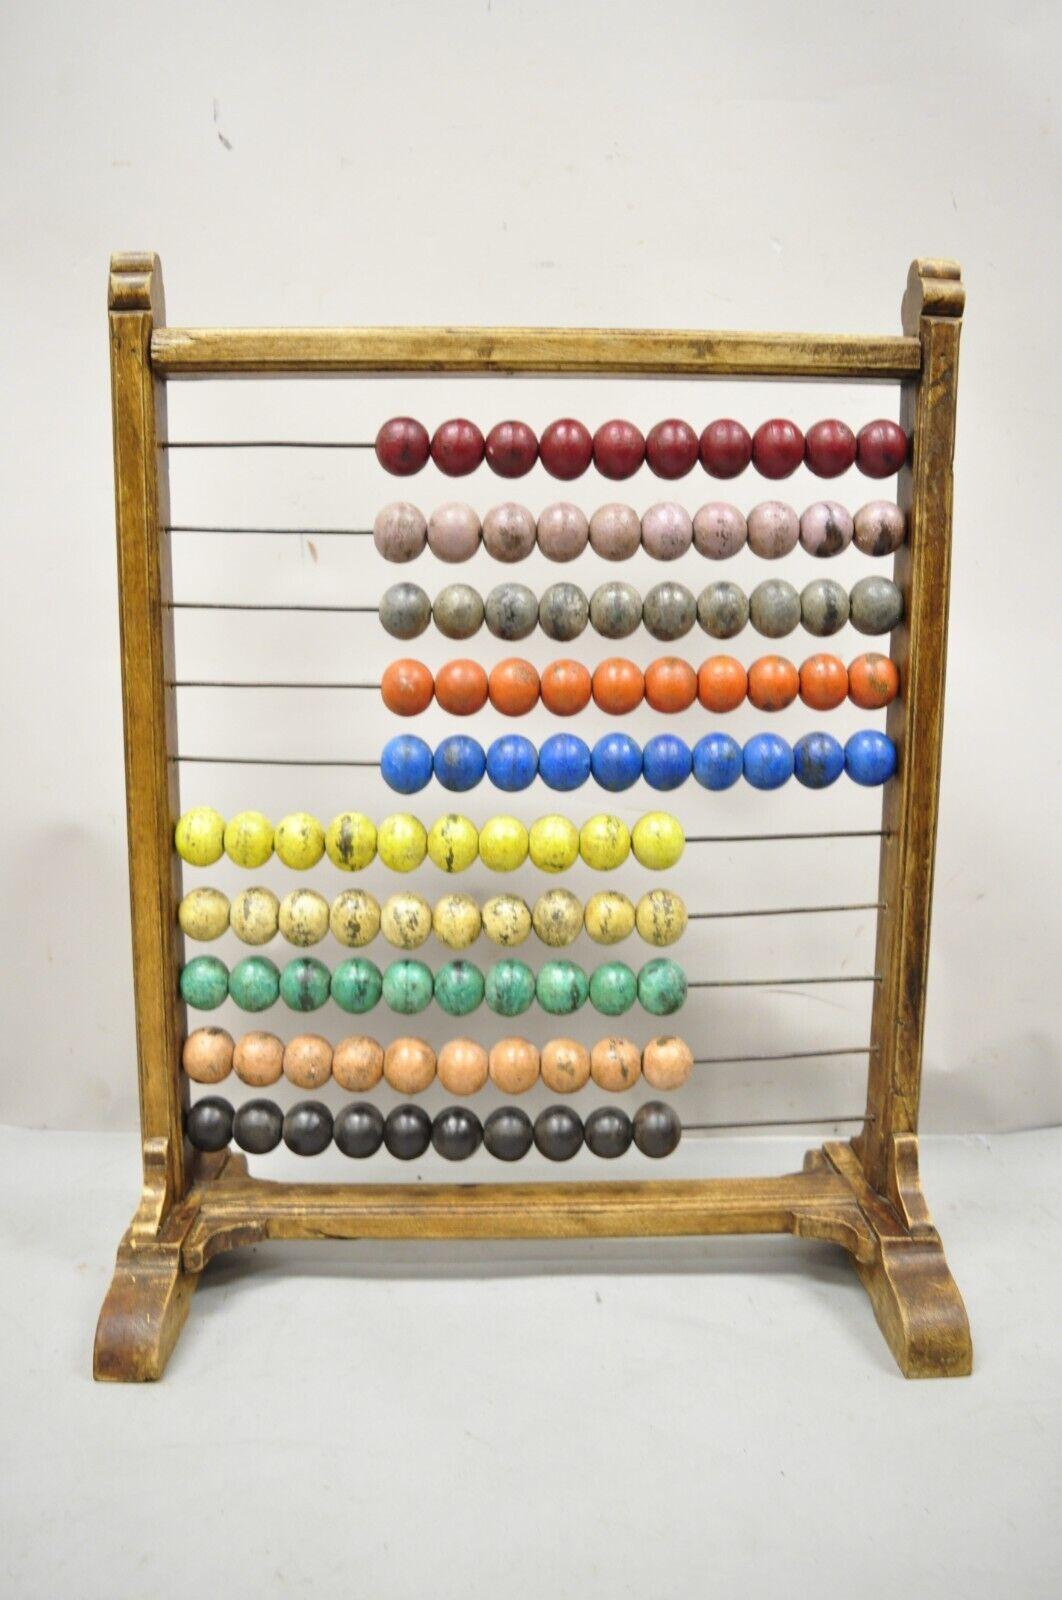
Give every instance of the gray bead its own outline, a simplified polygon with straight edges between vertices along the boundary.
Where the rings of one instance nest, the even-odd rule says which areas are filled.
[[[733,638],[743,630],[749,618],[749,602],[742,589],[730,581],[719,581],[708,585],[701,593],[697,601],[697,615],[701,628],[713,638],[722,639]]]
[[[795,588],[785,580],[772,579],[760,583],[752,592],[749,602],[749,609],[752,626],[762,635],[769,638],[781,638],[792,632],[801,621],[801,600]]]
[[[648,632],[655,638],[662,641],[673,641],[684,637],[692,627],[697,614],[697,605],[694,595],[686,586],[676,582],[666,581],[654,586],[645,596],[642,611],[642,621]]]
[[[494,636],[505,641],[517,641],[528,637],[534,630],[538,621],[538,602],[534,593],[526,586],[516,583],[505,583],[495,587],[487,597],[485,608],[487,627]]]
[[[474,636],[481,626],[484,618],[484,604],[476,590],[465,584],[452,584],[443,588],[436,597],[432,610],[436,628],[447,638],[461,640]]]
[[[805,630],[818,637],[832,636],[846,625],[849,615],[849,600],[847,592],[841,584],[831,579],[817,579],[808,584],[800,594],[801,617]]]
[[[550,586],[543,594],[539,603],[538,618],[543,632],[551,639],[561,642],[568,642],[578,637],[585,629],[589,615],[589,605],[586,596],[578,586],[572,583],[562,582]]]
[[[868,576],[857,581],[851,590],[850,601],[850,621],[856,630],[865,635],[881,635],[892,631],[902,619],[904,609],[901,591],[892,580],[878,576]]]
[[[642,602],[640,594],[629,584],[618,581],[608,581],[597,588],[590,600],[590,620],[595,631],[603,637],[611,639],[623,639],[632,634],[638,627],[642,619]]]
[[[432,616],[432,607],[428,595],[420,586],[410,582],[400,582],[391,586],[382,597],[379,607],[379,618],[382,626],[390,636],[403,640],[413,639],[423,633],[428,626]]]

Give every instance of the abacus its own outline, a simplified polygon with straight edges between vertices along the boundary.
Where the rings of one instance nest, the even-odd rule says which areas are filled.
[[[955,263],[914,262],[897,337],[552,329],[183,329],[166,327],[158,259],[130,253],[111,259],[109,298],[123,697],[143,1187],[98,1323],[93,1370],[100,1380],[149,1380],[162,1375],[202,1269],[219,1252],[269,1239],[512,1239],[792,1233],[847,1250],[901,1371],[909,1377],[966,1375],[972,1367],[968,1320],[920,1188],[917,1127],[943,709],[958,349],[965,292]],[[181,677],[174,623],[180,609],[256,610],[255,603],[175,595],[171,546],[178,534],[301,534],[307,529],[184,525],[170,516],[169,465],[178,448],[298,444],[302,441],[180,441],[167,433],[167,385],[187,379],[407,375],[435,373],[898,383],[899,422],[737,420],[583,421],[424,424],[380,409],[373,437],[322,444],[359,452],[392,492],[369,526],[339,530],[404,570],[379,601],[286,609],[363,614],[403,650],[431,628],[456,645],[486,630],[509,647],[541,629],[556,654],[541,670],[519,655],[485,664],[458,651],[434,671],[413,654],[342,683]],[[328,688],[376,696],[394,717],[548,714],[562,725],[539,742],[506,730],[488,746],[457,730],[433,746],[403,724],[378,755],[356,749],[357,717],[343,758],[299,762],[245,753],[202,757],[177,742],[181,691]],[[798,589],[773,574],[751,589],[715,578],[699,594],[668,576],[643,594],[629,583],[474,586],[451,582],[432,598],[406,575],[422,553],[446,565],[484,554],[506,567],[536,551],[550,561],[724,562],[741,550],[772,563],[799,549],[817,561],[852,547],[871,562],[849,589],[824,575]],[[737,979],[687,973],[672,950],[693,918],[852,913],[876,916],[874,971]],[[761,908],[719,907],[697,853],[717,844],[857,839],[881,839],[877,895],[865,901]],[[865,1110],[847,1116],[685,1124],[669,1095],[718,1062],[807,1061],[866,1056]],[[780,988],[865,982],[873,994],[868,1045],[825,1050],[800,1033],[783,1054],[715,1056],[693,991]],[[232,1003],[239,1009],[418,1015],[433,1003],[446,1017],[547,1015],[554,1037],[450,1038],[294,1035],[190,1025],[188,1013]],[[686,831],[664,802],[620,799],[631,788],[699,795],[699,817],[737,784],[757,803],[792,779],[813,808],[834,784],[881,792],[880,826],[749,832]],[[673,1155],[682,1137],[742,1127],[848,1122],[855,1134],[810,1150],[800,1172],[776,1176],[657,1178],[652,1164]],[[795,661],[770,649],[748,665],[721,649],[698,661],[663,652],[643,670],[623,654],[584,664],[591,635],[622,642],[641,628],[668,647],[699,630],[721,644],[750,629],[774,644],[799,626],[821,640],[847,627],[892,649]],[[196,762],[299,766],[308,805],[274,822],[262,811],[181,805],[179,775]],[[562,499],[535,514],[513,499],[480,510],[456,500],[426,511],[402,497],[429,461],[444,477],[506,486],[540,465],[562,490],[584,478],[597,509]],[[802,466],[821,479],[896,480],[896,500],[873,498],[854,512],[832,498],[798,509],[769,497],[743,510],[704,491],[742,476],[779,483]],[[380,900],[357,882],[373,860],[396,873],[535,870],[547,876],[541,894],[446,892],[434,900],[406,889]],[[537,784],[566,797],[591,784],[605,802],[550,801],[529,826],[497,804],[477,823],[463,811],[405,810],[428,785],[463,796],[485,782],[503,796]],[[315,767],[370,768],[402,799],[385,818],[353,806],[319,819],[312,806]],[[764,725],[741,743],[720,722],[744,703],[768,721],[791,706],[828,717],[846,703],[885,726],[859,726],[844,743],[816,726],[792,742]],[[351,885],[329,899],[302,881],[282,896],[252,880],[231,896],[194,875],[225,857],[241,873],[279,864],[302,875],[326,860]],[[528,1162],[528,1181],[393,1183],[393,1165],[425,1156],[436,1162]],[[249,1175],[248,1163],[284,1145],[291,1156],[364,1161],[356,1182],[277,1181]],[[664,726],[642,745],[616,720],[590,745],[563,722],[582,713],[626,720],[642,708],[700,719],[693,746]],[[671,1019],[690,1006],[687,1039],[664,1031],[642,1045],[609,1027],[628,1013]],[[582,935],[602,947],[642,940],[649,958],[581,964],[563,952]],[[646,467],[658,485],[654,503],[639,513],[612,488]],[[556,1182],[556,1165],[580,1156],[636,1175]],[[595,1043],[567,1037],[554,1021],[589,1007],[602,1023]],[[576,867],[613,877],[584,899],[549,878]],[[283,1080],[301,1090],[344,1094],[339,1110],[314,1097],[285,1104],[261,1092]],[[224,934],[249,947],[231,966],[199,947]],[[431,1116],[415,1098],[437,1081],[454,1101]],[[610,885],[640,867],[653,879],[637,899]],[[255,1094],[236,1103],[213,1091],[233,1071]],[[434,968],[415,953],[432,935],[454,956]],[[532,1118],[517,1100],[537,1083],[552,1097]],[[379,937],[399,952],[384,969],[365,951]],[[480,937],[497,947],[489,964],[465,955]],[[483,1118],[470,1103],[481,1090],[503,1099]],[[293,949],[282,965],[263,952],[279,936]],[[326,962],[307,952],[330,937],[339,957]],[[605,1097],[584,1115],[576,1107],[587,1089]],[[536,969],[524,957],[538,942],[550,957]],[[355,659],[371,659],[371,641],[358,636]],[[385,1112],[376,1089],[402,1097]]]

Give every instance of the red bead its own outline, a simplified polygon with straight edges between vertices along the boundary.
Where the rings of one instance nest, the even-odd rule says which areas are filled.
[[[485,451],[487,463],[496,474],[505,478],[521,477],[530,471],[538,458],[539,448],[537,436],[528,425],[519,421],[505,421],[495,425],[486,436]]]
[[[543,465],[552,476],[567,481],[582,475],[590,465],[593,452],[593,441],[587,428],[579,421],[568,418],[555,421],[544,430],[540,440],[539,453]]]
[[[804,436],[794,423],[785,419],[772,419],[761,424],[753,437],[753,461],[758,471],[765,477],[776,480],[789,477],[804,460]]]
[[[602,425],[593,436],[593,456],[595,465],[602,475],[613,480],[620,480],[632,476],[644,462],[646,450],[646,441],[640,430],[627,420],[615,419]]]
[[[748,466],[752,458],[753,444],[748,430],[738,421],[731,419],[717,419],[706,426],[700,437],[700,459],[706,472],[717,479],[729,479],[737,476]]]
[[[476,425],[466,419],[452,419],[440,425],[433,435],[430,448],[432,458],[436,466],[445,474],[453,477],[466,475],[476,469],[483,460],[485,446],[482,433]]]
[[[864,426],[859,432],[857,442],[857,459],[859,468],[865,475],[878,479],[890,476],[899,470],[906,460],[908,449],[907,433],[896,423],[882,418]]]
[[[385,470],[394,475],[405,476],[414,474],[424,467],[429,457],[430,446],[427,431],[421,423],[409,417],[395,417],[384,423],[376,436],[375,450],[378,461]]]
[[[676,479],[686,475],[698,460],[699,440],[689,424],[679,419],[668,419],[653,426],[646,440],[646,461],[650,468],[657,476],[667,479]]]
[[[856,459],[857,443],[854,433],[844,422],[836,419],[826,419],[816,423],[809,429],[805,437],[805,458],[808,469],[819,477],[829,478],[839,475],[852,466]]]

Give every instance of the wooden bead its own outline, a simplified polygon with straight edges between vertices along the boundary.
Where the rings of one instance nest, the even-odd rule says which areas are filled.
[[[574,1040],[561,1038],[550,1041],[542,1048],[540,1069],[543,1082],[551,1092],[567,1094],[576,1092],[584,1087],[591,1077],[590,1052],[586,1046]]]
[[[860,579],[853,585],[849,598],[851,624],[858,632],[869,635],[880,635],[892,631],[903,618],[904,609],[902,592],[892,580],[883,577],[871,576]]]
[[[874,557],[883,557],[895,552],[904,541],[906,527],[904,514],[897,504],[882,499],[867,503],[857,512],[854,519],[854,543],[863,554]]]
[[[760,558],[772,560],[779,559],[790,553],[796,546],[799,538],[800,524],[795,510],[779,501],[767,501],[756,506],[750,511],[747,521],[749,549]]]
[[[325,835],[325,847],[330,861],[342,871],[352,872],[360,870],[372,862],[377,852],[378,836],[376,826],[366,815],[347,811],[337,814],[330,823]]]
[[[405,476],[414,474],[424,467],[429,457],[430,443],[427,431],[421,423],[409,417],[395,417],[384,423],[376,436],[375,451],[379,464],[388,472],[394,475]]]
[[[280,976],[279,989],[280,996],[290,1008],[299,1012],[307,1012],[318,1009],[326,1003],[330,995],[331,975],[327,967],[316,958],[300,957],[288,962]],[[257,1005],[252,1009],[262,1009]]]
[[[485,453],[488,465],[499,476],[510,479],[522,476],[531,470],[538,458],[538,438],[528,425],[519,421],[505,421],[495,425],[486,436]]]
[[[732,419],[717,419],[707,425],[700,436],[699,447],[700,458],[705,471],[717,479],[730,479],[737,476],[746,469],[752,458],[753,440],[744,425]]]
[[[665,958],[654,958],[644,964],[638,975],[638,994],[640,1003],[645,1010],[655,1016],[670,1015],[682,1008],[687,996],[687,982],[684,971],[672,960]]]
[[[614,1159],[624,1154],[629,1149],[633,1136],[633,1127],[630,1119],[625,1112],[614,1106],[599,1106],[587,1117],[584,1132],[586,1146],[595,1156],[605,1159]]]
[[[431,1119],[421,1107],[413,1105],[396,1106],[386,1118],[384,1126],[384,1142],[390,1154],[400,1160],[415,1159],[424,1154],[431,1141]]]
[[[809,470],[819,477],[830,478],[840,475],[856,461],[857,447],[856,435],[844,422],[836,419],[825,419],[812,425],[805,434],[805,460]]]
[[[656,871],[665,870],[675,865],[682,856],[685,845],[685,837],[682,827],[674,816],[665,812],[656,811],[644,814],[636,823],[630,834],[631,844],[636,860],[642,865]]]
[[[434,976],[434,999],[441,1011],[450,1016],[461,1017],[469,1015],[482,1004],[485,993],[485,983],[483,974],[477,966],[469,960],[459,958],[441,966]]]
[[[681,1087],[689,1079],[693,1065],[693,1052],[685,1041],[675,1036],[660,1036],[647,1043],[642,1055],[642,1071],[646,1081],[653,1089],[666,1090]]]
[[[668,947],[679,939],[687,927],[688,915],[685,904],[679,895],[670,890],[657,887],[642,896],[636,908],[636,924],[639,935],[646,942],[657,947]]]
[[[185,1039],[182,1050],[182,1066],[187,1077],[196,1083],[215,1084],[224,1080],[232,1070],[234,1049],[233,1039],[227,1031],[221,1028],[208,1027],[195,1030]]]
[[[380,925],[384,938],[394,947],[406,950],[417,949],[425,943],[432,930],[433,917],[431,907],[423,897],[411,892],[391,895],[382,907]]]
[[[548,559],[559,562],[567,562],[576,558],[587,546],[589,530],[587,519],[578,507],[569,503],[556,503],[544,509],[537,521],[537,540],[540,551]]]
[[[591,896],[584,909],[584,924],[586,933],[594,942],[605,945],[617,944],[629,937],[635,926],[635,907],[627,896],[617,891],[601,891]]]
[[[423,588],[411,582],[401,582],[390,586],[381,598],[378,612],[380,624],[389,635],[400,640],[409,640],[423,634],[432,618],[432,608],[430,600]]]
[[[201,1098],[190,1107],[186,1115],[186,1134],[194,1149],[207,1153],[217,1152],[227,1147],[232,1137],[234,1116],[232,1105],[222,1097],[211,1096]]]
[[[578,1115],[566,1106],[551,1106],[542,1111],[536,1119],[534,1125],[534,1138],[535,1146],[543,1156],[552,1161],[559,1162],[570,1160],[583,1145],[583,1124]]]
[[[697,617],[697,604],[693,593],[684,585],[674,581],[664,581],[653,586],[646,595],[642,607],[642,620],[647,631],[653,638],[663,642],[672,642],[683,637],[690,631]]]
[[[331,1144],[333,1131],[333,1119],[329,1108],[321,1102],[303,1101],[289,1109],[283,1119],[283,1137],[285,1145],[295,1154],[305,1157],[311,1157],[322,1153]]]
[[[426,964],[420,961],[405,959],[391,962],[383,974],[382,998],[387,1007],[401,1015],[418,1015],[431,1003],[434,985],[433,974]]]
[[[444,895],[436,904],[432,916],[433,930],[441,943],[452,949],[464,949],[472,945],[479,936],[482,924],[481,912],[477,903],[470,895],[459,893]]]
[[[538,612],[539,624],[546,636],[558,642],[570,642],[581,635],[585,629],[589,616],[589,605],[586,596],[578,586],[572,583],[564,582],[549,586],[540,599]]]
[[[395,715],[407,717],[419,714],[425,710],[432,701],[434,690],[434,680],[431,672],[423,663],[411,658],[403,658],[389,664],[384,670],[381,680],[381,693],[384,705]]]
[[[551,423],[542,433],[539,446],[539,457],[547,472],[557,479],[570,480],[580,476],[589,468],[593,453],[593,440],[586,426],[575,419],[565,418]]]
[[[744,701],[747,691],[747,674],[743,665],[734,658],[723,655],[711,656],[702,663],[696,678],[697,697],[704,708],[714,713],[720,714],[732,711]]]
[[[268,862],[273,853],[275,832],[272,823],[259,811],[244,811],[229,820],[226,826],[224,838],[225,851],[236,865],[252,871]]]
[[[591,674],[581,662],[566,659],[552,662],[541,673],[540,692],[543,705],[552,713],[559,716],[572,716],[583,710],[589,702],[592,688]]]
[[[633,1120],[634,1142],[641,1153],[653,1159],[663,1158],[673,1153],[681,1139],[681,1123],[676,1112],[667,1103],[654,1101],[643,1104],[636,1113]]]
[[[706,586],[697,599],[697,618],[702,629],[713,638],[728,639],[735,637],[743,630],[749,620],[750,602],[740,587],[732,582],[716,582]]]
[[[712,560],[720,560],[732,558],[745,546],[748,536],[747,521],[738,508],[728,503],[712,502],[702,506],[693,517],[693,542],[699,553]]]
[[[330,914],[330,928],[333,935],[340,944],[348,948],[359,948],[371,943],[379,931],[381,922],[380,906],[374,896],[362,889],[352,889],[341,892],[333,901]]]
[[[446,563],[458,563],[470,559],[478,550],[481,534],[480,519],[472,507],[461,502],[450,502],[436,508],[432,513],[427,526],[427,546],[437,558]]]
[[[518,1107],[498,1107],[486,1120],[484,1127],[484,1146],[494,1158],[508,1162],[522,1159],[530,1149],[534,1138],[532,1123],[525,1113]]]
[[[187,962],[181,969],[179,980],[180,995],[187,1005],[198,1010],[208,1010],[215,1009],[222,1004],[229,994],[230,973],[224,963],[214,956],[198,956]]]
[[[627,583],[616,581],[607,581],[598,587],[592,595],[590,605],[590,618],[595,631],[603,637],[614,640],[626,638],[636,630],[643,617],[643,602],[637,590]]]
[[[283,1115],[277,1103],[264,1099],[254,1099],[245,1102],[236,1110],[233,1125],[233,1138],[239,1148],[249,1154],[262,1155],[272,1152],[281,1142],[283,1130]]]
[[[278,1081],[282,1074],[284,1047],[281,1039],[267,1032],[253,1031],[243,1035],[235,1044],[233,1058],[234,1071],[241,1081],[252,1087],[266,1087]]]
[[[456,1161],[468,1159],[478,1149],[483,1137],[483,1128],[477,1116],[466,1107],[454,1106],[446,1108],[437,1114],[432,1123],[432,1144],[438,1154],[446,1160]]]
[[[665,502],[649,507],[642,519],[642,544],[647,554],[655,559],[668,561],[677,559],[690,548],[693,538],[693,525],[689,514],[678,503]]]
[[[508,642],[518,642],[534,632],[538,619],[538,601],[533,591],[525,585],[514,583],[505,583],[494,588],[488,596],[485,605],[485,615],[488,628],[494,636]]]
[[[764,476],[774,480],[789,477],[803,461],[805,446],[804,436],[794,423],[786,419],[775,418],[763,423],[752,437],[752,458],[757,470]]]
[[[632,1041],[617,1037],[610,1037],[598,1040],[591,1052],[591,1074],[598,1087],[613,1092],[621,1092],[631,1088],[641,1074],[641,1057],[638,1048]]]
[[[488,1008],[496,1014],[511,1018],[522,1014],[528,1010],[535,998],[535,976],[531,968],[523,961],[511,957],[492,964],[486,975],[485,996]]]
[[[768,579],[757,585],[749,598],[749,614],[753,627],[762,635],[769,638],[781,638],[792,632],[801,621],[801,598],[791,583],[781,579]]]
[[[424,549],[427,538],[427,525],[422,512],[410,502],[394,502],[378,511],[373,524],[374,544],[379,554],[386,560],[393,563],[405,563],[417,558]]]
[[[483,518],[482,537],[484,548],[493,559],[506,563],[516,563],[530,555],[536,545],[536,522],[527,508],[512,502],[506,502],[489,510]]]
[[[477,858],[479,851],[479,833],[469,819],[459,814],[447,813],[436,820],[426,839],[427,853],[434,864],[447,873],[458,873],[468,869]]]
[[[641,523],[636,511],[628,505],[620,503],[607,503],[594,511],[589,522],[589,542],[594,551],[603,558],[612,561],[624,560],[633,556],[641,546]]]
[[[454,1039],[447,1042],[438,1053],[437,1073],[440,1084],[449,1093],[462,1097],[477,1093],[487,1082],[489,1066],[488,1054],[482,1045],[467,1039]]]
[[[280,904],[278,915],[279,929],[284,938],[290,943],[298,947],[307,948],[319,943],[329,930],[330,908],[323,896],[310,889],[298,889],[289,893]]]
[[[275,831],[275,849],[277,857],[285,866],[298,871],[307,870],[316,865],[325,852],[326,844],[325,830],[316,818],[304,812],[297,812],[282,818]]]
[[[484,933],[491,942],[505,948],[517,947],[528,938],[532,929],[532,914],[525,901],[517,895],[505,894],[489,898],[482,908],[482,925]]]
[[[493,708],[503,715],[511,717],[524,715],[531,711],[538,702],[540,693],[540,681],[538,672],[531,662],[521,658],[509,658],[496,664],[491,670],[488,682],[489,697]]]
[[[436,1074],[436,1056],[430,1045],[418,1038],[402,1037],[391,1042],[385,1049],[383,1071],[387,1082],[400,1094],[419,1094],[430,1085]]]
[[[804,704],[815,710],[832,710],[843,703],[848,694],[849,685],[848,672],[843,662],[833,655],[817,654],[807,659],[801,666],[799,671],[800,697]]]
[[[440,707],[451,714],[465,716],[480,711],[486,702],[488,690],[487,673],[479,662],[468,659],[458,659],[449,662],[440,669],[435,678],[435,697]]]
[[[515,871],[526,860],[529,847],[529,836],[525,825],[516,818],[507,814],[490,818],[479,832],[479,857],[485,867],[492,871],[501,872]]]
[[[807,585],[800,594],[800,606],[801,620],[806,630],[816,636],[827,637],[837,633],[849,620],[849,596],[844,587],[832,579],[818,579]]]
[[[174,843],[178,854],[189,865],[202,866],[212,865],[220,859],[224,846],[225,820],[217,811],[210,807],[196,807],[181,815],[176,826]]]
[[[679,657],[661,657],[649,665],[644,674],[644,698],[653,710],[667,714],[674,714],[688,709],[697,697],[698,681],[697,674],[689,663]]]
[[[489,1055],[489,1071],[491,1080],[502,1093],[513,1094],[523,1093],[532,1088],[539,1076],[539,1052],[531,1042],[518,1038],[507,1038],[498,1041],[492,1046]]]
[[[774,712],[789,706],[796,698],[800,685],[799,675],[793,662],[779,656],[765,656],[753,663],[748,670],[748,696],[750,703],[760,710]]]
[[[541,895],[535,904],[532,915],[534,930],[542,943],[552,948],[561,948],[572,944],[583,930],[583,908],[578,898],[568,890],[561,888],[554,888]]]
[[[483,434],[475,424],[464,418],[447,420],[437,428],[430,442],[430,453],[433,461],[440,471],[451,477],[467,475],[478,467],[484,458],[485,444]]]
[[[683,420],[672,418],[657,423],[646,437],[645,458],[650,469],[656,476],[671,480],[679,478],[689,473],[698,459],[699,447],[698,437],[690,425]]]
[[[529,853],[533,864],[542,870],[551,873],[564,872],[574,864],[579,854],[579,832],[568,818],[555,814],[547,814],[534,822],[529,832]]]
[[[332,1075],[341,1088],[349,1092],[365,1092],[375,1087],[383,1077],[384,1051],[376,1039],[367,1036],[356,1035],[343,1038],[334,1049],[332,1063]]]
[[[539,1006],[550,1015],[569,1015],[580,1009],[587,1001],[589,989],[587,975],[579,965],[569,960],[552,960],[544,964],[537,975],[535,990]]]
[[[800,542],[811,555],[821,558],[827,558],[837,554],[846,548],[852,540],[854,531],[852,518],[846,508],[836,502],[823,501],[815,503],[807,508],[800,519]]]
[[[644,462],[646,450],[646,441],[640,430],[629,421],[615,419],[600,425],[593,437],[593,460],[598,471],[604,476],[613,480],[621,480],[632,476]]]
[[[617,816],[610,814],[597,814],[586,821],[579,831],[579,853],[586,865],[596,871],[611,871],[622,865],[629,855],[631,847],[631,834],[626,824]]]
[[[333,1140],[340,1152],[350,1158],[365,1159],[375,1154],[383,1144],[385,1127],[383,1114],[371,1103],[362,1102],[344,1107],[335,1118],[333,1129]]]
[[[634,1004],[637,998],[637,982],[633,970],[623,962],[614,961],[601,964],[591,975],[589,985],[589,1000],[593,1008],[602,1015],[613,1017],[625,1014]]]
[[[437,629],[443,636],[452,640],[463,640],[473,637],[483,624],[485,612],[484,602],[476,590],[466,584],[456,583],[445,586],[438,594],[430,610]]]
[[[642,702],[645,692],[645,682],[643,674],[633,662],[624,658],[609,658],[598,665],[594,672],[592,680],[592,690],[595,703],[602,711],[612,715],[625,715],[630,713]]]
[[[877,653],[865,653],[851,662],[848,669],[849,697],[855,705],[868,710],[881,709],[890,704],[899,691],[900,681],[898,668],[890,658]]]
[[[304,1089],[315,1089],[328,1080],[332,1073],[333,1049],[326,1038],[308,1033],[293,1038],[285,1046],[283,1060],[283,1075],[297,1087]]]
[[[221,936],[229,928],[230,904],[227,896],[217,889],[209,888],[198,888],[183,897],[178,909],[179,925],[186,936],[198,942],[209,942]]]
[[[907,459],[908,439],[903,429],[895,422],[885,419],[880,419],[864,425],[857,437],[857,460],[859,468],[864,474],[873,478],[885,478],[899,471]]]

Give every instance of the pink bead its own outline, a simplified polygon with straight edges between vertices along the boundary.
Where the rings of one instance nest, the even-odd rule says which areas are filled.
[[[607,560],[615,561],[628,559],[636,553],[641,543],[641,525],[638,515],[632,507],[618,503],[610,503],[598,508],[591,517],[589,524],[589,542],[594,551]]]
[[[836,419],[826,419],[816,423],[808,429],[805,438],[805,458],[808,469],[818,476],[829,478],[839,475],[852,466],[856,459],[857,445],[855,434],[845,423]]]
[[[752,458],[752,439],[747,429],[738,421],[731,419],[717,419],[706,426],[700,437],[699,453],[704,470],[715,478],[728,479],[735,477],[746,469]]]
[[[462,562],[472,557],[479,547],[481,528],[479,517],[472,507],[464,503],[452,502],[436,508],[429,519],[427,529],[427,543],[432,552],[442,561],[451,563]]]
[[[766,559],[778,559],[790,553],[798,542],[800,526],[796,511],[779,501],[768,501],[758,505],[751,510],[747,520],[749,548],[757,555]]]
[[[551,560],[565,562],[574,559],[586,547],[589,531],[586,517],[578,507],[569,503],[557,503],[548,507],[540,514],[537,525],[537,542],[542,554]]]
[[[543,465],[552,476],[567,481],[582,475],[590,465],[593,452],[593,441],[587,428],[579,421],[568,418],[555,421],[544,430],[540,440],[539,453]]]
[[[440,425],[431,439],[431,456],[438,469],[448,476],[463,476],[475,470],[483,460],[485,446],[482,433],[476,425],[466,419],[452,419]]]
[[[727,503],[713,502],[700,507],[693,519],[693,536],[694,544],[699,553],[711,559],[726,559],[736,554],[746,543],[748,531],[745,519],[739,509]]]
[[[816,502],[808,507],[800,518],[800,542],[811,555],[818,557],[828,557],[839,553],[847,547],[853,538],[853,522],[848,510],[838,502]]]
[[[381,509],[374,521],[373,534],[375,547],[384,559],[393,562],[407,562],[419,556],[424,547],[426,539],[426,524],[423,515],[417,507],[408,502],[395,502]]]
[[[378,461],[385,470],[394,475],[411,475],[421,470],[428,460],[430,447],[427,431],[421,423],[409,417],[396,417],[384,423],[376,436],[375,450]]]
[[[802,462],[804,457],[804,436],[794,423],[786,419],[772,419],[760,425],[753,437],[753,462],[759,472],[770,479],[782,479],[791,475]]]
[[[908,436],[897,423],[883,418],[865,425],[860,431],[857,440],[857,459],[859,468],[865,475],[875,478],[885,478],[897,472],[907,459],[908,447]]]
[[[483,519],[482,536],[484,547],[494,559],[507,563],[514,563],[526,558],[534,550],[536,539],[536,525],[530,511],[516,503],[506,502],[489,510]]]
[[[646,441],[640,430],[627,420],[615,419],[600,426],[593,437],[593,457],[595,465],[602,475],[613,480],[621,480],[632,476],[640,467],[645,459]]]
[[[643,546],[649,555],[660,560],[675,560],[691,547],[693,535],[692,522],[687,512],[678,503],[664,502],[653,506],[643,515],[641,529]]]
[[[689,473],[698,459],[699,443],[697,436],[688,423],[679,419],[668,419],[655,425],[646,438],[646,461],[650,468],[657,476],[671,480],[677,479]]]
[[[877,557],[885,556],[896,551],[905,539],[905,517],[897,504],[882,500],[876,500],[868,503],[858,510],[854,519],[854,544],[864,554]]]
[[[485,444],[486,459],[490,467],[497,475],[510,479],[526,475],[532,468],[538,458],[538,439],[532,429],[525,423],[518,421],[505,421],[495,425],[488,433]]]

